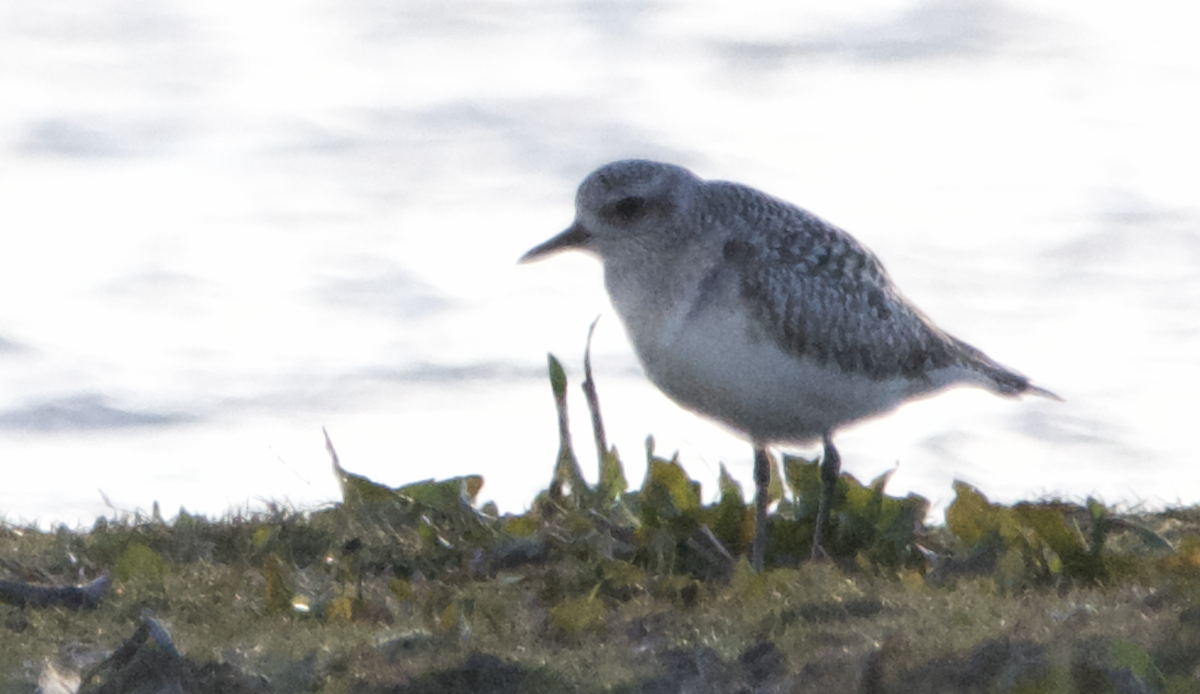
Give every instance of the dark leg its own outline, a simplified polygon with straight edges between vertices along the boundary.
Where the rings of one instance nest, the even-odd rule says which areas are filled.
[[[828,557],[823,545],[824,539],[828,535],[830,518],[838,479],[840,474],[840,458],[829,434],[825,434],[823,441],[824,446],[823,459],[820,470],[822,483],[821,495],[819,501],[818,512],[812,547],[812,558],[817,561]]]
[[[756,520],[755,531],[752,548],[752,563],[755,570],[761,572],[764,567],[765,552],[767,541],[767,508],[769,501],[770,461],[765,446],[756,443],[754,448],[755,452],[755,467],[754,472],[756,487]]]

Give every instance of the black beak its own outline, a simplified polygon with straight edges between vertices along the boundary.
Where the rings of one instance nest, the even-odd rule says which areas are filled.
[[[543,243],[530,250],[522,256],[518,262],[522,264],[534,261],[562,250],[586,248],[590,243],[591,235],[579,222],[575,222],[569,228]]]

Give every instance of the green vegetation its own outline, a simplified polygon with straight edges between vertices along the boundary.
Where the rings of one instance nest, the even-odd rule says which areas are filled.
[[[784,455],[773,474],[767,570],[757,575],[745,560],[755,518],[737,482],[722,468],[718,501],[708,505],[676,459],[660,457],[648,439],[646,476],[631,492],[617,451],[607,446],[589,367],[585,385],[599,449],[597,485],[587,485],[567,432],[566,375],[552,356],[549,367],[563,438],[550,482],[525,515],[505,516],[475,504],[484,478],[473,476],[390,488],[346,471],[328,445],[345,500],[332,508],[305,513],[284,509],[214,520],[182,513],[170,524],[156,513],[98,520],[90,532],[0,527],[0,692],[34,692],[38,679],[70,683],[83,672],[83,691],[147,691],[145,677],[176,667],[180,691],[331,692],[715,692],[759,689],[807,692],[1200,692],[1200,510],[1120,514],[1091,499],[1084,504],[1044,501],[1001,506],[960,482],[944,526],[925,528],[926,499],[887,495],[888,474],[865,484],[844,473],[839,482],[826,563],[807,563],[819,485],[818,463]],[[84,584],[104,574],[112,585],[95,609],[27,605],[21,587]]]

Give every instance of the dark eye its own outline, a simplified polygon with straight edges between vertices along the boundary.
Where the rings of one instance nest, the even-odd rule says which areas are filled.
[[[614,214],[620,221],[628,223],[634,221],[643,215],[647,203],[643,197],[631,196],[619,200],[613,207]]]

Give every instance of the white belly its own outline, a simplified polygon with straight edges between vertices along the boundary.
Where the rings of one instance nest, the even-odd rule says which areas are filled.
[[[863,375],[845,373],[832,361],[823,365],[810,357],[789,356],[747,313],[714,310],[690,316],[686,321],[666,321],[653,344],[637,348],[644,367],[651,380],[682,406],[720,420],[760,442],[812,440],[844,424],[893,409],[911,394],[913,383],[908,379],[875,381]]]

